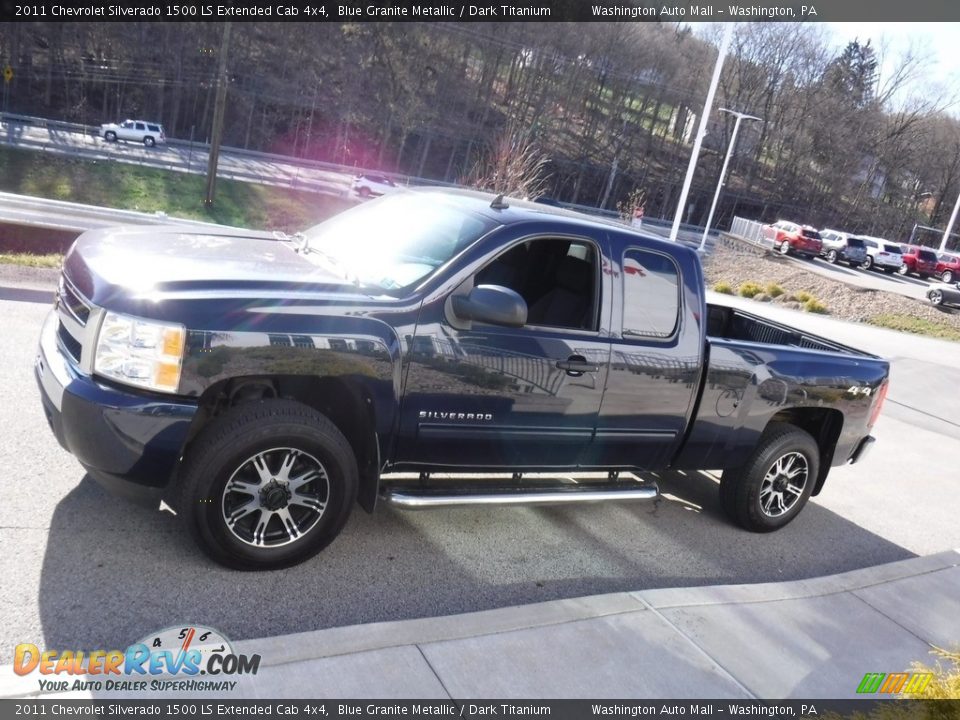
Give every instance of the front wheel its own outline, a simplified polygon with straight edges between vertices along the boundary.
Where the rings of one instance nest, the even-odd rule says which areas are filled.
[[[790,243],[785,240],[780,244],[779,248],[779,252],[783,255],[788,255],[790,251]]]
[[[769,423],[752,455],[741,467],[725,470],[721,476],[720,491],[721,504],[730,518],[742,527],[753,532],[770,532],[785,526],[797,516],[809,499],[819,472],[819,449],[811,434],[793,425],[786,423]]]
[[[943,294],[941,290],[937,289],[933,289],[928,293],[928,298],[932,305],[937,306],[942,305],[943,301]]]
[[[304,405],[284,399],[238,405],[214,420],[187,453],[177,508],[198,545],[216,562],[237,569],[276,569],[302,562],[326,547],[341,531],[356,500],[358,481],[357,462],[348,441],[326,416]]]
[[[155,146],[155,138],[148,136],[143,139],[144,146],[149,148]]]
[[[109,131],[104,134],[104,139],[108,142],[116,142],[117,138],[116,132]]]
[[[868,256],[860,266],[861,269],[866,270],[870,270],[873,265],[873,260],[872,256]]]
[[[954,276],[952,271],[947,270],[942,273],[941,278],[942,282],[949,284],[953,282]]]

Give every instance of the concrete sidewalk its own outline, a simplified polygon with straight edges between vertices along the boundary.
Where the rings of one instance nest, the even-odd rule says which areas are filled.
[[[237,652],[263,656],[259,674],[241,679],[229,698],[454,698],[714,698],[811,699],[856,697],[856,688],[866,672],[904,672],[915,662],[934,665],[931,647],[953,648],[960,644],[960,550],[956,550],[818,579],[779,583],[651,590],[587,597],[461,615],[337,628],[233,643]],[[75,692],[40,696],[36,676],[18,678],[9,667],[0,669],[0,697],[143,698],[145,694]],[[191,697],[213,699],[210,693],[194,693]]]

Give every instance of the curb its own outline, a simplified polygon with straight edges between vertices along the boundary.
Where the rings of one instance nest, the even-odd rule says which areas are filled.
[[[595,619],[647,612],[659,615],[659,610],[726,605],[743,605],[839,595],[960,567],[960,549],[956,549],[834,575],[804,580],[755,584],[656,589],[589,596],[455,615],[348,626],[256,639],[239,640],[232,643],[236,652],[246,654],[259,653],[262,658],[261,667],[273,667],[283,672],[282,666],[330,658],[346,658],[373,651],[421,647],[429,644],[553,627]],[[34,676],[15,676],[12,665],[0,666],[0,698],[19,698],[39,695]]]

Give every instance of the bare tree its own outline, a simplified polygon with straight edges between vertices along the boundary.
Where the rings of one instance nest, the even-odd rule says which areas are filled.
[[[547,168],[549,159],[540,149],[528,130],[524,130],[509,124],[489,147],[462,182],[465,185],[494,193],[529,199],[535,199],[542,196],[548,179]]]

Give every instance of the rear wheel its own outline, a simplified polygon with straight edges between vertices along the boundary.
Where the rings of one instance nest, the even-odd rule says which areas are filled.
[[[942,282],[947,283],[952,283],[954,276],[953,271],[947,270],[942,273],[941,278]]]
[[[908,266],[905,264],[901,264],[898,269],[897,271],[900,275],[904,276],[908,275],[910,271]]]
[[[145,147],[154,147],[156,143],[155,144],[155,139],[152,137],[148,136],[143,139],[143,143]]]
[[[868,255],[864,262],[860,265],[860,269],[869,270],[873,267],[874,262],[872,256]]]
[[[104,134],[104,139],[108,142],[116,142],[117,138],[116,132],[109,131]]]
[[[177,508],[198,545],[216,562],[238,569],[276,569],[302,562],[327,546],[344,526],[356,499],[358,482],[357,462],[346,438],[324,415],[304,405],[282,399],[238,405],[213,421],[190,450],[185,461]]]
[[[797,516],[809,499],[819,471],[819,449],[811,434],[789,423],[769,423],[750,458],[739,468],[727,469],[723,472],[720,485],[720,498],[723,509],[731,519],[745,529],[755,532],[770,532],[785,526]]]

